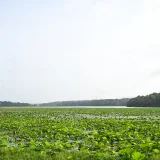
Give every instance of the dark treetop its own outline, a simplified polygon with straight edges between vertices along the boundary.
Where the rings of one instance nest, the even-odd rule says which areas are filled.
[[[127,104],[128,107],[160,107],[160,93],[154,93],[144,96],[138,96],[129,100]]]

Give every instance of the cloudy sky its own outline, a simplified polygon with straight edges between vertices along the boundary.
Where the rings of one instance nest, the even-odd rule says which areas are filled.
[[[95,99],[112,98],[133,97],[138,95],[147,94],[154,92],[160,92],[160,0],[63,0],[0,0],[0,101],[5,101],[3,100],[35,103],[56,101],[61,100],[72,100]]]

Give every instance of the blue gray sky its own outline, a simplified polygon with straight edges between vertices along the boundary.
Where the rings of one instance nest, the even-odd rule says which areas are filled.
[[[160,0],[64,0],[0,0],[0,101],[6,100],[13,101],[36,103],[64,100],[100,99],[109,98],[133,97],[138,95],[147,94],[154,92],[160,92],[160,9]]]

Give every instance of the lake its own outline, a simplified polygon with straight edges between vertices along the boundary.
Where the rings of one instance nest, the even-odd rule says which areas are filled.
[[[34,107],[36,106],[33,107],[36,108],[134,108],[134,107],[120,106],[45,106],[47,107],[41,106]]]

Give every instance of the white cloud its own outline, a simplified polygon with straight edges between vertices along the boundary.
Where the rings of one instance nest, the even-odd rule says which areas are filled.
[[[154,71],[148,76],[153,78],[160,77],[160,69],[158,69]]]

